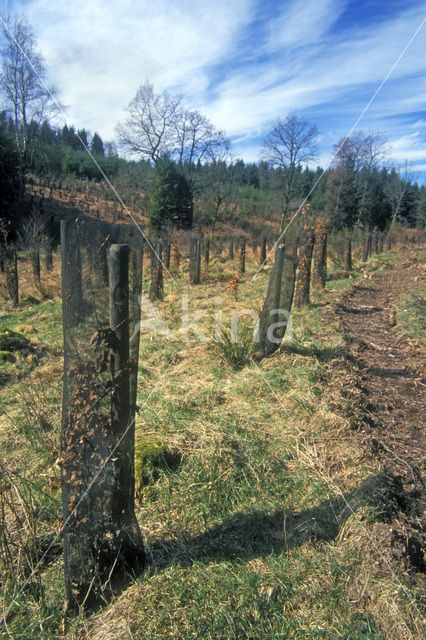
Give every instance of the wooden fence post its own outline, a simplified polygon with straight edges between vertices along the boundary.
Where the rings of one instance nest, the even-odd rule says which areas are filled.
[[[192,237],[190,240],[190,283],[195,285],[196,284],[200,284],[201,280],[201,242],[199,239]]]
[[[286,249],[283,241],[276,245],[274,261],[269,280],[267,292],[259,320],[259,325],[254,346],[254,356],[257,360],[270,355],[278,349],[286,332],[293,300],[297,257],[296,252],[296,243]]]
[[[363,249],[362,262],[366,262],[369,256],[371,248],[371,233],[372,232],[368,231],[365,233],[364,240]]]
[[[164,247],[164,265],[166,269],[169,269],[170,267],[171,250],[171,246],[170,242],[166,241]]]
[[[209,263],[210,253],[210,240],[209,238],[205,238],[203,242],[204,254],[204,262],[206,267],[208,267]]]
[[[140,530],[134,511],[134,498],[135,488],[134,467],[135,433],[130,384],[131,368],[129,364],[129,245],[117,244],[110,247],[109,254],[110,327],[114,331],[116,338],[111,360],[111,374],[114,385],[111,397],[111,425],[116,447],[116,468],[117,472],[115,488],[112,498],[112,515],[116,520],[116,550],[121,571],[140,572],[145,564],[145,554]]]
[[[324,291],[327,273],[327,232],[324,220],[318,219],[315,232],[314,259],[313,272],[312,274],[313,284],[320,289]]]
[[[234,244],[233,240],[231,240],[229,241],[228,250],[228,256],[230,260],[233,260],[234,258]]]
[[[239,270],[240,274],[241,274],[245,273],[245,269],[246,249],[246,239],[244,236],[240,238],[239,251]]]
[[[19,302],[19,293],[18,270],[17,253],[15,248],[6,248],[4,252],[4,269],[6,273],[6,284],[10,301],[13,306],[17,306]]]
[[[296,281],[296,290],[294,298],[294,303],[295,307],[302,307],[309,304],[310,294],[311,265],[315,239],[314,231],[308,222],[302,231],[301,238],[301,242],[299,250],[299,256]]]
[[[154,250],[151,250],[151,280],[149,296],[150,301],[162,300],[164,296],[163,283],[162,247],[161,243],[156,243]]]
[[[261,246],[259,262],[260,266],[264,265],[266,261],[267,255],[267,240],[265,236],[263,236],[261,240]]]
[[[65,590],[68,608],[72,610],[96,605],[116,586],[124,584],[130,572],[139,573],[144,566],[145,556],[140,530],[134,512],[134,425],[130,384],[132,366],[129,360],[129,247],[125,245],[112,245],[110,252],[109,273],[109,303],[110,327],[100,327],[89,342],[85,324],[76,327],[71,305],[76,301],[65,292],[74,285],[67,277],[67,269],[63,275],[64,360],[64,387],[61,436],[61,464]],[[66,242],[62,237],[62,260],[67,265]],[[102,367],[98,353],[102,344]]]
[[[52,239],[49,237],[46,238],[45,247],[45,266],[47,271],[52,271],[53,267],[52,243]]]
[[[345,271],[347,272],[351,272],[352,270],[352,239],[350,235],[348,235],[346,239],[345,256]]]

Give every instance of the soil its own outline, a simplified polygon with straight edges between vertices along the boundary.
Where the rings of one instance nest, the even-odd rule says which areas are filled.
[[[365,274],[365,278],[346,293],[339,307],[339,313],[348,351],[347,367],[351,370],[346,383],[346,396],[349,400],[353,436],[363,444],[367,460],[374,458],[381,468],[398,480],[400,490],[393,516],[388,550],[394,561],[407,577],[407,582],[418,586],[426,569],[424,553],[426,541],[424,510],[426,494],[424,478],[426,457],[426,432],[424,426],[426,387],[425,365],[426,361],[426,343],[410,335],[398,324],[397,307],[400,296],[412,289],[421,287],[426,281],[426,266],[419,258],[420,250],[410,246],[399,258],[393,267],[380,274]],[[383,541],[378,536],[377,546],[383,549]]]

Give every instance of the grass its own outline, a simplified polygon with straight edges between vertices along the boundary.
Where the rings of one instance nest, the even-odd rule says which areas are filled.
[[[398,302],[397,319],[398,324],[401,325],[404,331],[414,336],[421,341],[425,341],[426,327],[426,287],[421,288],[417,288],[406,293],[402,296]]]
[[[137,513],[150,562],[146,574],[101,612],[68,620],[66,638],[209,639],[214,640],[283,638],[302,640],[309,638],[376,640],[386,637],[402,638],[384,605],[387,597],[402,618],[409,609],[391,575],[375,573],[370,585],[368,553],[359,554],[360,539],[380,520],[380,509],[369,503],[357,508],[363,525],[345,509],[339,490],[355,505],[360,484],[381,472],[365,459],[352,434],[343,399],[335,403],[346,352],[334,307],[341,294],[362,272],[329,281],[325,292],[314,292],[311,305],[293,315],[294,337],[274,356],[256,365],[248,358],[244,342],[237,343],[237,355],[217,353],[211,343],[200,342],[192,330],[182,342],[181,293],[187,293],[190,319],[205,309],[198,326],[209,339],[214,337],[214,316],[220,296],[225,332],[230,330],[232,314],[247,308],[261,309],[269,275],[268,269],[251,280],[257,266],[249,249],[246,274],[240,278],[237,297],[226,286],[237,265],[213,257],[208,275],[199,287],[188,287],[187,264],[165,282],[165,300],[156,306],[175,339],[142,329],[136,437],[139,479]],[[11,421],[1,416],[0,442],[17,467],[30,455],[25,468],[39,474],[38,492],[46,492],[43,521],[47,541],[55,539],[54,503],[59,498],[54,456],[59,428],[61,345],[61,300],[55,299],[31,307],[5,311],[0,318],[0,327],[18,330],[28,338],[39,355],[23,378],[17,369],[0,391],[0,396]],[[58,556],[41,569],[46,599],[19,590],[23,580],[3,591],[4,606],[12,606],[7,624],[11,638],[55,638],[62,623],[61,605],[63,597],[60,560]],[[352,598],[351,587],[364,575],[370,600]],[[25,394],[30,380],[38,391],[17,407],[16,398]]]

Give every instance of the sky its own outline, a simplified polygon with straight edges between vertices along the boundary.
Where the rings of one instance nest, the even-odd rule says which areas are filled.
[[[113,140],[115,125],[126,118],[125,108],[145,81],[153,83],[156,93],[166,90],[173,94],[181,94],[185,105],[206,115],[218,129],[223,129],[231,140],[233,156],[253,163],[261,158],[262,141],[278,118],[285,119],[291,112],[318,126],[318,157],[314,164],[326,168],[331,160],[333,144],[354,130],[380,134],[387,140],[389,161],[405,175],[406,170],[420,184],[426,184],[426,0],[154,0],[77,0],[61,5],[51,0],[0,0],[0,15],[26,15],[33,28],[47,67],[49,80],[59,91],[61,101],[66,107],[65,122],[99,133],[104,140]],[[410,45],[398,63],[394,66],[414,35]]]

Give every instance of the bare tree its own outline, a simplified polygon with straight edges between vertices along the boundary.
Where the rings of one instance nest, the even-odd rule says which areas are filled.
[[[46,84],[46,71],[43,59],[38,49],[32,28],[25,18],[12,19],[8,18],[5,22],[2,18],[1,38],[2,42],[2,72],[0,80],[0,90],[3,95],[8,111],[11,115],[14,125],[16,141],[20,156],[22,182],[26,161],[31,150],[30,140],[31,122],[39,124],[57,114],[59,106],[55,99],[56,92],[54,88],[48,88]]]
[[[153,85],[147,80],[138,90],[135,97],[127,107],[128,116],[124,123],[117,124],[116,131],[121,145],[133,153],[140,155],[156,164],[158,160],[166,156],[182,164],[186,163],[193,164],[206,159],[211,151],[222,145],[225,138],[224,133],[216,130],[213,124],[204,116],[197,111],[186,110],[182,105],[182,96],[178,95],[174,96],[166,91],[156,95]]]
[[[176,122],[177,159],[180,164],[189,163],[190,166],[194,164],[210,158],[219,149],[223,147],[229,147],[229,143],[226,139],[224,132],[216,130],[214,126],[207,118],[197,111],[182,110],[178,115]]]
[[[387,184],[386,194],[392,206],[392,216],[390,225],[390,229],[393,229],[399,215],[402,202],[408,186],[413,182],[413,174],[408,171],[408,162],[406,160],[403,175],[401,175],[401,169],[396,169],[394,166],[391,172]]]
[[[281,231],[284,225],[284,221],[289,210],[290,203],[295,194],[295,182],[297,166],[303,163],[307,163],[314,159],[316,152],[315,139],[318,133],[317,125],[311,125],[305,120],[291,114],[284,121],[279,118],[263,142],[263,157],[270,164],[284,169],[283,198],[281,224]]]
[[[121,144],[132,152],[139,154],[143,157],[156,163],[161,156],[168,155],[175,150],[177,145],[176,132],[176,122],[182,100],[181,96],[173,96],[166,91],[155,95],[153,85],[147,81],[138,89],[135,97],[129,104],[127,108],[129,115],[123,124],[118,124],[116,130]]]
[[[41,213],[35,209],[33,209],[29,216],[23,220],[19,234],[20,243],[24,249],[28,250],[32,267],[35,286],[40,286],[40,250],[44,243],[45,239],[46,223]]]

